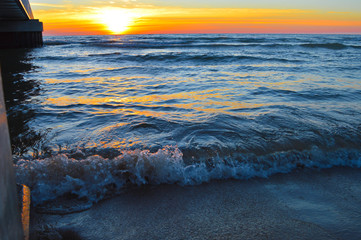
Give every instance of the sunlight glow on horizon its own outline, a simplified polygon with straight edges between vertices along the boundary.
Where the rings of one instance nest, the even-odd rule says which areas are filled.
[[[98,18],[98,22],[100,22],[105,25],[108,30],[113,34],[119,34],[123,33],[130,28],[132,24],[134,24],[135,17],[136,18],[140,16],[129,10],[120,8],[103,8],[105,9],[100,9],[98,14],[94,16],[96,17],[94,18]]]
[[[34,3],[34,15],[44,23],[44,35],[96,35],[119,34],[150,34],[195,33],[352,33],[361,34],[361,12],[348,12],[326,11],[307,9],[272,9],[238,8],[195,8],[173,7],[162,7],[142,4],[134,5],[134,1],[128,0],[120,4],[111,4],[105,5],[87,6],[63,5]],[[125,2],[129,5],[124,6]]]

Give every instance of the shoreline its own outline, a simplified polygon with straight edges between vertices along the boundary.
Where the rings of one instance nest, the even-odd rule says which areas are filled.
[[[308,169],[299,170],[286,174],[277,174],[266,179],[256,178],[244,181],[234,180],[221,180],[194,186],[163,185],[143,187],[129,191],[116,197],[102,201],[86,211],[64,215],[50,215],[32,212],[31,227],[32,235],[30,239],[36,239],[36,230],[45,224],[65,235],[73,234],[73,239],[359,239],[361,235],[361,169],[338,167],[320,170]]]

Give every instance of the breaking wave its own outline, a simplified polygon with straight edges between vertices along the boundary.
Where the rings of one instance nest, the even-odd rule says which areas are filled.
[[[260,156],[252,154],[240,154],[227,157],[215,157],[207,159],[193,159],[193,161],[185,161],[181,150],[173,146],[167,146],[153,153],[148,150],[133,150],[123,151],[119,156],[110,159],[95,155],[78,160],[65,154],[61,154],[44,159],[26,160],[19,160],[15,165],[18,182],[28,185],[31,189],[33,204],[38,205],[65,195],[71,195],[84,200],[89,204],[95,203],[107,197],[112,196],[131,186],[167,184],[194,185],[218,179],[248,179],[254,177],[267,177],[276,173],[286,173],[296,168],[327,168],[335,166],[361,167],[361,153],[356,150],[339,149],[333,152],[325,152],[315,147],[311,150],[279,152]]]

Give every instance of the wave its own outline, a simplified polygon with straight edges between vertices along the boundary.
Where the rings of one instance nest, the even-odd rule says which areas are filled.
[[[62,45],[66,45],[71,44],[67,41],[51,40],[46,40],[45,42],[44,40],[44,45],[47,46],[55,46]]]
[[[90,54],[87,56],[92,57],[107,56],[112,56],[119,55],[123,54],[120,52],[113,52],[109,53],[104,53]]]
[[[63,40],[44,40],[44,45],[47,46],[57,46],[70,45],[75,44],[79,45],[84,44],[88,44],[92,42],[77,41]]]
[[[163,54],[153,53],[146,54],[142,55],[135,55],[122,54],[118,52],[112,53],[92,54],[88,56],[95,57],[112,57],[116,60],[121,61],[127,61],[144,62],[148,61],[163,62],[163,61],[172,62],[187,61],[205,63],[213,63],[222,64],[226,62],[249,61],[275,62],[296,63],[302,62],[301,60],[272,57],[263,57],[243,55],[227,55],[205,54],[194,54],[180,53],[176,52]]]
[[[78,60],[82,58],[83,58],[85,57],[73,56],[42,56],[38,58],[40,60],[47,61],[51,60],[56,61],[69,61]]]
[[[139,37],[133,40],[131,36],[126,36],[122,38],[105,40],[98,38],[93,39],[93,41],[86,40],[82,41],[56,40],[45,40],[44,44],[48,46],[53,46],[75,44],[87,45],[95,47],[104,48],[135,49],[157,49],[180,48],[244,48],[249,47],[272,48],[287,48],[300,46],[307,48],[322,48],[334,50],[340,50],[348,48],[352,48],[359,49],[361,46],[357,45],[348,45],[336,42],[324,43],[311,43],[297,44],[294,39],[282,39],[284,38],[277,39],[255,38],[243,38],[226,36],[216,37],[204,37],[200,36],[184,37],[165,35],[167,36],[155,37]],[[302,41],[299,38],[298,41]]]
[[[60,154],[44,159],[20,160],[15,164],[17,181],[30,187],[34,204],[38,205],[63,196],[71,195],[86,202],[88,206],[105,198],[114,195],[131,186],[167,184],[194,185],[218,179],[248,179],[254,177],[267,177],[276,173],[287,173],[296,168],[326,168],[337,166],[361,167],[361,153],[356,150],[341,149],[331,152],[327,152],[315,147],[311,150],[278,152],[260,156],[249,154],[240,154],[222,158],[218,157],[202,160],[184,161],[181,150],[173,146],[167,146],[153,153],[148,150],[133,150],[123,151],[119,156],[109,159],[96,155],[85,157],[83,153],[78,150],[77,154],[84,157],[77,160],[66,154]]]
[[[256,36],[258,37],[243,37],[233,36],[230,34],[221,35],[221,36],[217,35],[209,34],[211,35],[194,34],[191,34],[187,35],[160,35],[156,36],[150,35],[145,35],[139,39],[141,39],[149,41],[167,41],[172,40],[177,41],[182,40],[180,41],[197,42],[202,41],[219,42],[223,42],[227,41],[236,42],[250,43],[257,42],[263,42],[267,41],[267,39],[262,37]]]
[[[286,48],[293,48],[299,46],[306,48],[320,48],[334,50],[341,50],[349,48],[361,49],[361,46],[353,45],[346,45],[338,43],[334,43],[320,44],[316,43],[308,44],[300,44],[300,45],[285,43],[265,43],[261,41],[247,42],[241,42],[239,43],[235,42],[213,43],[215,42],[203,43],[193,42],[189,41],[183,42],[168,42],[164,43],[146,42],[130,42],[112,41],[90,42],[86,43],[82,42],[66,42],[56,41],[54,42],[45,42],[44,45],[47,46],[58,46],[74,44],[88,45],[94,47],[106,49],[127,49],[131,50],[144,49],[201,49],[228,48],[232,49],[259,48],[277,48],[281,49]]]
[[[93,43],[92,45],[96,47],[103,48],[109,48],[130,49],[159,49],[180,48],[201,48],[230,47],[245,47],[245,45],[239,44],[220,43],[206,44],[193,44],[189,42],[169,42],[165,43],[147,42],[139,42],[133,43],[123,42],[125,43],[119,42],[116,42],[112,43]]]
[[[58,40],[48,39],[44,39],[44,45],[47,46],[54,46],[69,45],[73,44],[84,45],[90,45],[95,43],[104,44],[108,44],[117,43],[121,42],[121,39],[115,40],[102,40],[103,35],[98,37],[90,38],[84,38],[78,39],[80,38],[75,39],[69,38],[60,38],[65,40],[56,39]]]
[[[360,91],[354,90],[350,90],[346,93],[340,90],[329,88],[322,88],[309,90],[295,91],[288,90],[284,89],[276,89],[264,87],[260,87],[251,92],[251,95],[266,95],[283,97],[287,97],[291,99],[299,101],[304,99],[315,100],[324,100],[333,99],[331,100],[339,99],[348,100],[352,98],[357,98],[361,97]]]
[[[186,49],[190,49],[199,48],[197,49],[206,48],[204,49],[213,48],[256,48],[285,48],[294,47],[294,45],[288,44],[268,43],[270,44],[248,43],[191,43],[193,44],[187,43],[172,43],[174,42],[162,44],[152,43],[148,43],[114,43],[110,44],[106,43],[99,43],[91,44],[97,47],[104,48],[108,48],[131,49],[171,49],[175,48]]]
[[[346,48],[349,46],[339,43],[310,43],[306,44],[301,44],[300,46],[308,48],[323,48],[335,50],[341,50]]]

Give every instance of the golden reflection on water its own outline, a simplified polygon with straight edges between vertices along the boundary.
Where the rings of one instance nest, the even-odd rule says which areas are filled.
[[[101,81],[102,78],[98,77],[90,77],[92,78],[88,78],[72,79],[49,79],[51,78],[45,79],[45,82],[49,84],[68,83],[80,83],[94,81]]]
[[[142,143],[142,141],[138,140],[137,141],[133,139],[132,140],[128,139],[116,140],[112,139],[111,141],[100,141],[98,147],[96,143],[94,143],[92,147],[96,147],[109,148],[118,149],[129,148]]]
[[[130,148],[137,145],[143,144],[143,141],[142,141],[135,137],[132,138],[134,139],[128,139],[124,138],[120,139],[113,139],[117,137],[116,136],[112,136],[112,138],[108,140],[102,140],[97,143],[98,142],[86,142],[88,143],[84,146],[87,148],[99,148],[97,147],[105,148],[122,149],[126,148]]]
[[[271,105],[271,103],[251,103],[223,100],[225,96],[218,92],[212,93],[214,90],[210,91],[206,91],[170,94],[168,95],[152,95],[137,97],[126,97],[122,98],[106,97],[86,97],[84,96],[73,98],[66,96],[55,98],[48,98],[45,104],[50,104],[58,106],[81,105],[85,105],[92,107],[91,112],[95,114],[116,114],[123,113],[133,115],[141,115],[149,117],[161,117],[167,115],[175,115],[166,110],[169,108],[177,108],[171,112],[176,112],[176,109],[183,110],[188,110],[184,113],[182,113],[182,118],[192,117],[196,116],[195,113],[191,113],[191,111],[195,111],[213,114],[217,113],[249,115],[248,113],[242,112],[242,109],[253,109],[260,108]],[[168,104],[165,102],[169,100],[176,100],[180,103]],[[114,107],[110,109],[101,107],[106,104]],[[237,109],[237,113],[231,111]]]
[[[256,89],[262,87],[287,90],[291,86],[298,85],[306,79],[299,79],[295,80],[293,73],[278,75],[272,71],[250,72],[229,72],[225,71],[220,73],[227,76],[224,86],[232,86],[227,88],[219,85],[220,81],[219,76],[213,79],[218,85],[211,89],[194,91],[187,91],[175,93],[164,93],[163,86],[167,85],[167,87],[174,85],[185,84],[192,82],[203,81],[202,79],[171,77],[157,79],[144,76],[118,77],[107,78],[101,77],[92,77],[73,79],[46,79],[46,82],[51,84],[66,83],[80,83],[101,85],[106,96],[95,93],[90,96],[74,96],[50,97],[43,103],[47,105],[63,106],[70,106],[83,105],[88,108],[91,114],[116,114],[139,115],[150,117],[164,117],[172,119],[194,120],[201,114],[225,114],[246,116],[264,114],[270,111],[265,107],[275,104],[264,99],[261,101],[237,101],[237,99],[242,99],[245,91],[241,89]],[[141,92],[146,90],[148,94],[141,96]],[[208,76],[206,81],[212,81],[212,77]],[[261,81],[266,78],[273,81]],[[83,70],[86,72],[90,70]]]

